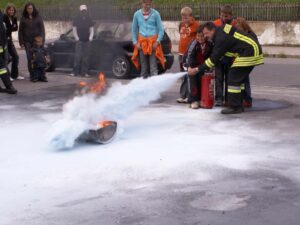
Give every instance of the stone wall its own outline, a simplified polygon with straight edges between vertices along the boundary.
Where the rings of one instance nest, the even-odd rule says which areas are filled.
[[[262,45],[300,45],[300,22],[250,22],[250,24],[253,29],[257,34]],[[48,40],[57,38],[63,33],[70,29],[71,29],[71,22],[65,22],[56,21],[51,22],[47,21],[45,23],[46,33],[46,37]],[[178,30],[179,22],[168,22],[164,22],[164,26],[171,39],[173,44],[175,45],[179,42],[179,37]],[[14,33],[14,39],[17,40],[17,35],[18,34]]]

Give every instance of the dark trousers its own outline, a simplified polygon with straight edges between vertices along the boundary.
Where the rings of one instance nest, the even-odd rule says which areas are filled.
[[[227,101],[227,94],[228,78],[229,66],[220,62],[215,66],[215,99],[218,101]],[[224,87],[225,85],[225,89]]]
[[[8,40],[7,47],[8,52],[11,58],[11,71],[10,69],[11,76],[14,80],[15,79],[18,77],[19,73],[18,67],[19,63],[19,57],[13,42],[12,40]]]
[[[33,71],[33,79],[36,80],[44,80],[46,79],[46,75],[45,68],[43,67],[38,67],[40,68],[35,68],[31,71]]]
[[[90,42],[84,42],[78,41],[76,42],[75,51],[74,66],[73,71],[75,75],[84,75],[88,73],[89,59]]]
[[[244,100],[248,102],[252,102],[251,88],[250,81],[250,77],[248,76],[245,81],[245,85],[244,96]]]
[[[193,76],[186,75],[187,77],[188,96],[188,102],[191,103],[196,101],[200,101],[201,89],[201,76],[198,74],[197,74]]]
[[[31,59],[31,55],[30,51],[33,46],[33,43],[27,42],[25,42],[25,48],[27,59],[27,63],[28,71],[30,75],[30,80],[33,80],[34,78],[32,67]]]
[[[180,88],[180,97],[184,99],[188,97],[188,91],[187,80],[187,76],[185,76],[182,78],[182,82]],[[183,67],[183,55],[179,55],[178,58],[180,68],[180,72],[185,72],[184,68]]]
[[[252,66],[250,67],[235,67],[230,69],[228,75],[228,100],[229,106],[235,108],[242,107],[242,102],[244,98],[243,93],[242,87],[245,83],[247,79],[252,71],[254,67]]]

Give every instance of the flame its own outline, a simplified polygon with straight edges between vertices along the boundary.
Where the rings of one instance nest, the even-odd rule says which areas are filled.
[[[84,88],[85,93],[92,93],[97,94],[102,93],[105,88],[106,88],[106,83],[105,76],[101,71],[98,76],[98,81],[94,83],[90,84],[86,82],[81,81],[78,85],[83,88]],[[103,128],[109,126],[114,123],[111,121],[102,121],[97,124],[98,129],[99,128]]]
[[[94,83],[90,84],[86,82],[80,82],[79,85],[80,87],[84,87],[88,90],[85,91],[88,93],[92,93],[97,94],[103,92],[104,88],[105,90],[106,84],[105,76],[101,71],[98,76],[98,81]]]
[[[112,123],[112,121],[103,121],[98,123],[99,128],[103,128],[111,125]]]

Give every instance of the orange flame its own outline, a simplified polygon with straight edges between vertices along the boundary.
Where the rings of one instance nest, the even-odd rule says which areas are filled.
[[[105,76],[101,71],[98,76],[98,81],[94,83],[90,84],[86,82],[82,82],[84,81],[79,82],[79,86],[82,87],[86,88],[85,92],[86,91],[88,93],[92,93],[97,94],[102,93],[106,86],[106,83]],[[97,124],[99,128],[103,128],[109,126],[114,123],[111,121],[102,121]]]
[[[85,87],[87,88],[87,92],[89,93],[93,93],[97,94],[102,92],[105,89],[106,85],[105,75],[101,72],[100,72],[98,76],[98,81],[95,83],[89,84],[85,82],[80,82],[79,85],[81,87]]]
[[[103,128],[111,125],[113,123],[110,121],[101,121],[103,122],[99,122],[98,125],[100,128]]]

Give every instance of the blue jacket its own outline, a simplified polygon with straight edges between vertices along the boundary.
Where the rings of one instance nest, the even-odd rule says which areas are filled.
[[[158,34],[158,39],[156,40],[160,43],[163,38],[164,34],[164,30],[163,26],[159,12],[152,8],[148,19],[146,20],[144,19],[143,14],[141,9],[137,11],[136,11],[133,18],[132,29],[132,40],[134,44],[136,44],[138,39],[138,34],[140,34],[144,37],[150,37],[156,35],[154,34]]]

